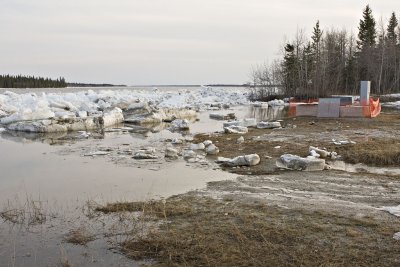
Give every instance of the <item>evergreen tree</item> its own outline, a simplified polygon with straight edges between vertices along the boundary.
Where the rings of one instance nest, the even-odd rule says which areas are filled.
[[[321,43],[323,32],[320,28],[319,23],[319,19],[313,29],[312,42],[312,47],[314,51],[315,56],[317,60],[318,61],[320,57]]]
[[[357,41],[358,49],[361,50],[366,47],[373,47],[376,43],[377,32],[376,27],[376,22],[372,14],[372,11],[368,4],[365,9],[363,11],[363,19],[360,20],[359,27],[358,26],[359,32],[358,36],[359,40]]]
[[[312,49],[312,54],[313,60],[312,58],[311,74],[310,81],[313,95],[318,95],[318,91],[320,90],[322,81],[321,72],[320,68],[319,68],[321,60],[321,53],[323,40],[322,39],[323,35],[323,31],[320,29],[320,25],[319,20],[318,20],[313,28],[313,32],[311,37],[312,41],[311,47]]]
[[[50,88],[48,87],[59,88],[66,87],[67,85],[64,78],[60,77],[59,79],[55,80],[49,79],[51,78],[46,78],[30,76],[25,76],[19,75],[15,76],[7,75],[0,75],[0,88]]]
[[[297,84],[297,80],[298,81],[296,73],[297,73],[297,57],[295,51],[295,46],[292,44],[288,43],[285,47],[285,53],[283,63],[283,71],[285,86],[290,94],[294,95],[296,92]]]
[[[392,12],[391,18],[390,18],[387,30],[387,38],[391,43],[396,44],[397,42],[397,32],[398,21],[396,17],[395,12]]]

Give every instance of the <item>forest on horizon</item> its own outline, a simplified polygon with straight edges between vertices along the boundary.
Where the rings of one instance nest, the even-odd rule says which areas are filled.
[[[117,86],[122,87],[127,85],[117,85],[105,83],[100,84],[92,83],[74,83],[66,82],[65,78],[61,77],[56,79],[47,78],[31,76],[15,75],[0,75],[0,88],[55,88],[78,87],[112,87]]]
[[[279,94],[290,97],[294,96],[303,97],[322,97],[337,94],[346,94],[355,95],[359,94],[359,84],[361,80],[371,81],[371,93],[379,95],[399,92],[400,88],[400,29],[396,13],[393,11],[387,24],[381,20],[377,23],[373,15],[372,10],[368,4],[364,9],[358,27],[358,34],[356,35],[344,29],[340,30],[333,28],[323,30],[320,26],[320,21],[317,21],[313,29],[311,37],[307,38],[303,30],[298,30],[292,41],[286,43],[282,49],[282,57],[271,64],[260,65],[253,68],[251,74],[254,97],[260,99]],[[268,87],[275,84],[283,85],[279,90],[272,90]]]
[[[63,77],[57,79],[53,79],[40,77],[31,76],[15,75],[0,75],[0,88],[60,88],[67,87],[67,83]]]

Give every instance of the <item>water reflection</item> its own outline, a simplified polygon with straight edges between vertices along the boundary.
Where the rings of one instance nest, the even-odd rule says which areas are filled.
[[[256,118],[257,121],[267,121],[283,119],[286,115],[287,114],[287,110],[288,109],[283,106],[278,106],[263,108],[265,107],[258,107],[250,106],[249,109],[249,117],[252,118]]]
[[[34,133],[15,131],[5,131],[0,134],[0,135],[2,139],[19,143],[26,143],[37,142],[46,143],[52,145],[58,142],[56,141],[58,140],[67,138],[68,134],[67,132],[53,133]]]
[[[62,145],[68,143],[74,143],[85,140],[92,139],[104,139],[108,137],[117,136],[124,134],[128,134],[135,139],[145,139],[155,133],[159,133],[168,128],[168,124],[164,123],[160,123],[158,124],[142,126],[127,124],[123,124],[113,128],[108,128],[101,131],[89,131],[67,132],[45,133],[24,132],[18,131],[5,131],[0,133],[0,138],[10,141],[27,144],[28,143],[37,142],[52,145]]]

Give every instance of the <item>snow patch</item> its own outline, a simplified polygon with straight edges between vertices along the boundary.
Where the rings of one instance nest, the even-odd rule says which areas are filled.
[[[395,240],[400,241],[400,232],[398,232],[394,234],[393,237]]]
[[[380,210],[386,211],[395,216],[400,217],[400,205],[396,206],[385,206],[379,209]]]

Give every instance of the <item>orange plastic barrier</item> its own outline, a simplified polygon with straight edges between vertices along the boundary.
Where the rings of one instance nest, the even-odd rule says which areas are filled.
[[[370,116],[371,118],[375,117],[379,115],[381,111],[381,107],[379,98],[376,100],[375,100],[372,98],[370,98],[370,105],[369,103],[370,111]]]

